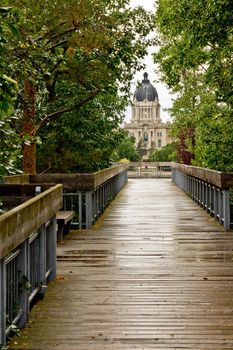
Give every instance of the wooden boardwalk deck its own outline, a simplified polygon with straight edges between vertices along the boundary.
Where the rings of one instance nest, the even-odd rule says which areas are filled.
[[[33,308],[28,326],[21,334],[20,338],[13,338],[10,349],[77,350],[94,350],[171,349],[216,350],[233,349],[233,233],[224,232],[222,227],[211,218],[167,179],[131,179],[95,228],[82,233],[72,232],[58,248],[58,278],[48,288],[45,300],[40,302]]]

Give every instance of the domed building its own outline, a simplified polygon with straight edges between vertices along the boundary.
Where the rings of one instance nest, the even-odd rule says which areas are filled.
[[[151,84],[148,78],[148,74],[145,71],[144,78],[140,84],[136,89],[133,97],[132,112],[130,123],[125,123],[124,128],[129,131],[129,136],[135,137],[135,143],[137,147],[143,155],[143,160],[148,160],[150,151],[155,148],[158,149],[166,145],[171,142],[169,134],[170,124],[168,123],[163,123],[160,117],[160,106],[157,89]]]

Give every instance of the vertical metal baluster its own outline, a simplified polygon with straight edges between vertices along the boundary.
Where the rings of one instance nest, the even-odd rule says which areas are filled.
[[[9,277],[8,281],[9,289],[9,311],[8,309],[9,321],[11,322],[13,318],[12,315],[13,296],[13,288],[12,271],[12,263],[11,261],[8,265],[7,263],[7,271],[9,267]]]
[[[226,230],[230,230],[230,198],[229,189],[224,189],[223,192],[223,213],[224,223],[224,227]]]
[[[29,302],[28,300],[29,296],[29,292],[25,285],[27,280],[29,279],[29,266],[28,262],[29,252],[29,240],[27,239],[21,246],[21,252],[19,256],[18,257],[19,279],[21,287],[20,289],[19,300],[19,304],[20,308],[22,311],[22,315],[19,322],[19,327],[24,327],[28,321],[29,309]]]
[[[5,259],[0,259],[0,344],[4,346],[6,343],[6,272]]]
[[[93,210],[92,205],[92,193],[91,191],[87,191],[85,194],[86,204],[86,228],[90,228],[92,225],[92,214]]]
[[[51,273],[48,279],[48,283],[56,278],[56,260],[57,262],[56,255],[57,240],[56,227],[56,215],[54,215],[51,219],[51,223],[49,226],[49,245],[50,246],[46,247],[49,251],[50,265]]]
[[[222,193],[221,189],[218,189],[218,205],[219,219],[219,223],[222,223],[223,221],[223,206]]]
[[[38,240],[40,255],[39,253],[40,258],[39,271],[39,282],[41,286],[40,290],[40,294],[42,294],[42,296],[45,292],[46,278],[46,236],[46,229],[45,224],[40,227],[39,242]]]
[[[82,205],[83,207],[82,198],[82,192],[80,191],[78,191],[78,206],[79,210],[78,208],[79,222],[79,228],[81,231],[82,227],[82,220],[83,222],[82,215]]]

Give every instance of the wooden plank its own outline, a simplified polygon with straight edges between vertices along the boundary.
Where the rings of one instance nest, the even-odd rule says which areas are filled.
[[[63,239],[63,234],[67,234],[69,233],[71,221],[72,219],[75,215],[75,211],[58,211],[56,214],[56,218],[58,227],[57,234],[57,240],[59,241]]]
[[[218,350],[233,349],[233,239],[232,232],[224,232],[224,229],[186,196],[168,179],[135,179],[129,181],[94,228],[87,231],[72,231],[62,243],[58,245],[57,280],[49,285],[45,298],[32,309],[29,326],[21,332],[20,338],[14,338],[10,345],[10,349],[85,350],[143,350],[176,350]]]
[[[7,176],[3,177],[5,183],[10,184],[28,184],[29,182],[29,174],[18,174],[20,175],[15,175]]]
[[[56,214],[56,219],[58,220],[62,220],[64,223],[65,224],[71,220],[74,216],[75,215],[75,211],[58,211]]]

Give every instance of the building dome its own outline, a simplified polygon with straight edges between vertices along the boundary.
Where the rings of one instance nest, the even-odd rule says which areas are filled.
[[[158,94],[156,88],[152,85],[148,79],[148,73],[145,72],[144,74],[144,78],[141,83],[136,89],[134,95],[134,100],[141,102],[145,100],[145,99],[149,101],[154,101],[157,99],[158,101]]]

